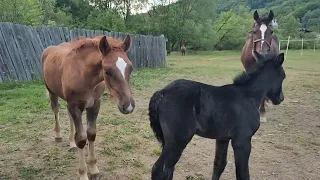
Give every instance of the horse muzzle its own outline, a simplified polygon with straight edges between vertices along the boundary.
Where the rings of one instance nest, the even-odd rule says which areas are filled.
[[[118,107],[119,111],[123,114],[129,114],[133,112],[135,108],[135,102],[131,97],[129,101],[122,101],[122,102],[120,101],[118,105]]]

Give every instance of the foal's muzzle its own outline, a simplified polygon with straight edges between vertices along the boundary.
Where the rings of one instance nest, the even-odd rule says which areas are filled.
[[[278,105],[282,103],[284,100],[284,96],[282,92],[279,97],[275,98],[272,98],[271,100],[274,105]]]

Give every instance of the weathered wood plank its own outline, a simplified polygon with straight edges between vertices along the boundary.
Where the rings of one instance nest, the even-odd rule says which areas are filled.
[[[15,68],[14,69],[16,72],[18,76],[18,79],[16,80],[27,80],[27,76],[24,70],[23,69],[22,64],[20,61],[20,57],[16,48],[15,39],[14,41],[12,29],[10,27],[9,23],[4,23],[2,27],[2,31],[6,46],[7,52],[9,53],[11,62],[12,62]]]
[[[27,32],[26,31],[26,27],[22,25],[13,24],[13,30],[15,33],[15,37],[19,45],[21,52],[20,50],[21,57],[21,61],[25,71],[30,74],[31,79],[32,79],[36,78],[37,74],[38,74],[36,65],[34,60],[33,53],[33,48],[31,44],[29,43],[31,38]]]
[[[48,32],[50,36],[52,43],[51,45],[58,45],[60,42],[57,32],[55,27],[51,26],[46,27],[48,28]]]
[[[47,47],[55,44],[54,43],[54,42],[50,35],[50,31],[49,27],[44,27],[42,28],[44,35],[44,37],[47,43]]]
[[[140,35],[135,35],[136,42],[135,43],[136,49],[135,54],[136,52],[136,68],[140,68],[141,66],[141,57],[142,59],[141,52],[141,40]]]
[[[59,44],[63,43],[61,42],[66,42],[66,40],[63,29],[62,27],[58,27],[58,34],[60,38],[60,43]]]
[[[8,81],[7,78],[7,74],[8,70],[4,62],[4,60],[0,52],[0,82],[4,82]]]
[[[23,27],[24,31],[26,37],[27,35],[28,39],[26,39],[25,43],[27,50],[26,54],[27,53],[30,53],[30,62],[31,64],[33,69],[31,71],[34,77],[32,78],[37,78],[42,75],[41,74],[40,60],[38,55],[41,54],[42,50],[41,52],[42,47],[38,45],[40,43],[36,43],[38,34],[36,32],[32,33],[30,30],[30,27],[26,26]]]
[[[148,37],[153,39],[152,42],[152,47],[151,51],[152,57],[152,67],[154,68],[158,67],[159,52],[157,51],[158,49],[158,38],[156,37]]]
[[[40,38],[41,42],[41,44],[42,44],[44,48],[48,47],[48,44],[44,36],[43,30],[43,26],[38,26],[36,29],[37,32]]]
[[[75,29],[70,30],[70,39],[71,41],[76,40],[74,39],[78,36],[77,29],[73,28]]]
[[[80,36],[84,37],[88,37],[86,33],[86,30],[84,29],[79,29]]]
[[[63,32],[65,39],[66,43],[67,42],[71,41],[71,37],[70,33],[71,33],[67,27],[63,27],[62,30],[63,28]]]
[[[103,31],[99,30],[95,30],[95,36],[97,36],[104,35]]]
[[[41,55],[44,49],[45,49],[42,43],[41,42],[40,38],[38,34],[33,27],[28,27],[29,32],[30,34],[32,46],[34,47],[35,53],[35,59],[38,69],[40,73],[39,75],[42,75],[41,62]]]
[[[23,31],[23,26],[16,24],[10,24],[10,28],[12,29],[13,34],[13,38],[16,45],[15,50],[17,53],[19,57],[19,59],[16,59],[16,60],[21,62],[24,73],[25,72],[27,81],[28,80],[32,80],[32,76],[30,64],[30,53],[26,53],[27,51],[25,44],[26,39],[23,38],[24,35],[26,35],[22,32],[20,31]]]
[[[2,65],[3,64],[6,70],[6,76],[8,81],[18,80],[19,78],[18,74],[16,73],[15,66],[12,61],[8,49],[7,51],[7,47],[5,39],[3,35],[5,30],[3,30],[4,26],[4,23],[0,23],[0,53],[2,57],[3,61]]]
[[[147,44],[146,40],[146,36],[142,35],[141,37],[140,35],[140,41],[141,51],[141,55],[142,59],[141,57],[142,62],[142,66],[140,67],[146,68],[147,66],[147,59],[148,61],[146,50]]]
[[[91,38],[94,38],[95,37],[94,32],[94,30],[87,30],[87,36]]]

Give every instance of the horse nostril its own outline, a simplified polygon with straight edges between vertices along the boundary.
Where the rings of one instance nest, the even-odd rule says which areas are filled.
[[[126,111],[125,105],[122,105],[122,110],[125,111]]]

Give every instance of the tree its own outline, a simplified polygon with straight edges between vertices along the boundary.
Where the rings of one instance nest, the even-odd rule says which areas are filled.
[[[301,22],[300,24],[299,19],[295,18],[293,15],[289,15],[284,17],[279,20],[280,24],[281,31],[280,31],[282,35],[287,37],[289,36],[293,37],[297,37],[298,35],[299,28],[301,27]]]
[[[88,16],[87,23],[86,27],[89,29],[109,31],[119,31],[124,32],[126,28],[125,25],[124,21],[117,13],[117,12],[110,10],[93,10],[95,11],[91,11],[90,15]]]
[[[5,22],[20,23],[28,25],[40,25],[43,17],[43,13],[39,4],[39,0],[27,0],[23,1],[17,0],[1,0],[3,1],[1,4],[0,9],[0,13],[1,21]]]

